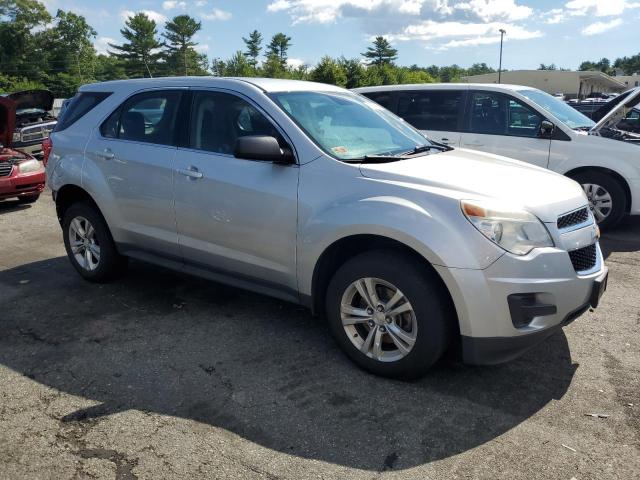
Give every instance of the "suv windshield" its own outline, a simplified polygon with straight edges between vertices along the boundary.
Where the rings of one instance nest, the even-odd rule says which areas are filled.
[[[568,126],[573,129],[582,129],[594,127],[595,122],[572,107],[560,100],[546,93],[539,90],[520,90],[519,93],[550,113]]]
[[[431,143],[421,133],[376,103],[361,96],[347,92],[284,92],[271,95],[275,102],[327,153],[341,160],[352,160],[377,155],[399,155]]]

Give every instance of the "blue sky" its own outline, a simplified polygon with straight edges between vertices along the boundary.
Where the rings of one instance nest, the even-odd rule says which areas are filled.
[[[185,12],[199,19],[204,27],[197,38],[200,50],[212,57],[228,58],[236,51],[244,48],[242,37],[255,28],[261,31],[266,40],[280,30],[293,38],[289,55],[292,63],[315,64],[322,55],[358,57],[375,35],[386,35],[399,52],[398,64],[445,65],[456,63],[464,67],[480,61],[497,68],[500,28],[506,29],[503,69],[536,68],[541,62],[575,69],[583,59],[613,58],[640,53],[640,0],[572,0],[563,2],[511,0],[111,0],[47,0],[43,1],[51,11],[61,8],[84,15],[97,31],[96,48],[103,52],[108,42],[121,42],[119,31],[125,18],[133,12],[145,11],[160,24],[165,19]]]

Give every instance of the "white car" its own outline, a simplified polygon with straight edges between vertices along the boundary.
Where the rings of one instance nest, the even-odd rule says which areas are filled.
[[[486,84],[423,84],[368,87],[355,90],[387,108],[423,132],[431,139],[444,144],[502,155],[547,168],[570,177],[581,184],[589,200],[591,209],[600,226],[605,228],[614,226],[627,214],[640,215],[640,136],[619,132],[614,127],[640,100],[640,87],[626,92],[613,110],[596,123],[558,99],[537,89],[525,86]]]

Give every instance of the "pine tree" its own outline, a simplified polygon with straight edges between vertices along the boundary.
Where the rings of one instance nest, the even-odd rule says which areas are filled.
[[[181,73],[186,76],[192,71],[196,70],[197,54],[193,47],[198,44],[192,40],[194,36],[201,28],[201,23],[188,15],[178,15],[166,23],[165,28],[165,32],[162,36],[167,40],[167,60],[170,65],[172,63],[181,65]]]
[[[261,42],[262,44],[262,34],[255,30],[249,34],[249,38],[242,38],[246,46],[246,50],[243,55],[248,59],[249,64],[255,69],[257,67],[259,54],[262,49]]]
[[[267,47],[267,59],[273,57],[278,59],[282,68],[285,68],[287,63],[287,56],[288,50],[291,46],[291,38],[283,33],[278,33],[273,36],[271,41]]]
[[[123,45],[108,44],[115,52],[108,52],[115,57],[123,61],[125,69],[130,77],[153,76],[152,72],[156,69],[158,61],[163,54],[158,50],[164,45],[157,38],[157,30],[155,21],[152,20],[145,14],[141,12],[127,19],[125,27],[119,31],[126,41]]]
[[[382,36],[377,36],[374,41],[372,47],[368,47],[366,52],[362,54],[368,61],[368,65],[375,65],[380,66],[386,64],[391,64],[398,58],[397,53],[397,49],[393,48],[389,42]]]

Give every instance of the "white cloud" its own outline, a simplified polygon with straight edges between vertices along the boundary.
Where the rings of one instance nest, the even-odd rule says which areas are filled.
[[[181,9],[185,9],[187,7],[187,3],[185,1],[171,0],[167,0],[162,3],[162,8],[165,10]]]
[[[108,54],[109,44],[117,44],[116,40],[110,37],[98,37],[94,43],[94,47],[98,54]]]
[[[131,10],[123,10],[120,12],[120,16],[124,22],[137,13],[142,13],[146,14],[148,18],[159,24],[166,22],[167,18],[166,16],[158,12],[151,10],[142,10],[138,12],[135,12]]]
[[[511,21],[522,20],[531,16],[533,9],[527,6],[517,5],[514,0],[469,0],[469,1],[457,4],[452,7],[456,9],[472,13],[483,21],[489,21],[496,20]]]
[[[207,0],[197,0],[195,3],[196,6],[201,7],[205,6],[207,4]]]
[[[293,68],[297,68],[303,65],[305,65],[306,62],[304,60],[296,58],[288,58],[287,61],[288,66],[289,66]]]
[[[498,22],[482,23],[448,22],[440,22],[428,20],[417,24],[409,25],[400,34],[391,34],[387,36],[390,40],[405,41],[419,40],[431,47],[442,50],[452,48],[496,43],[500,41],[500,29],[505,29],[507,33],[504,40],[521,40],[542,37],[542,32],[538,30],[529,30],[520,26]]]
[[[194,49],[199,53],[207,53],[210,49],[209,45],[207,44],[199,44],[194,47]]]
[[[565,6],[569,15],[574,16],[585,16],[589,14],[600,17],[615,16],[619,16],[626,10],[631,9],[640,8],[640,2],[634,2],[627,0],[607,0],[606,2],[601,0],[570,0]]]
[[[583,29],[581,33],[584,35],[589,36],[600,34],[619,26],[623,23],[621,18],[617,18],[619,19],[614,19],[608,22],[596,22],[589,25]]]
[[[218,21],[224,21],[231,20],[232,16],[231,12],[215,8],[209,13],[204,13],[200,16],[206,20]]]
[[[568,14],[562,9],[552,9],[550,10],[541,14],[541,16],[546,24],[557,24],[565,22],[568,18]]]

